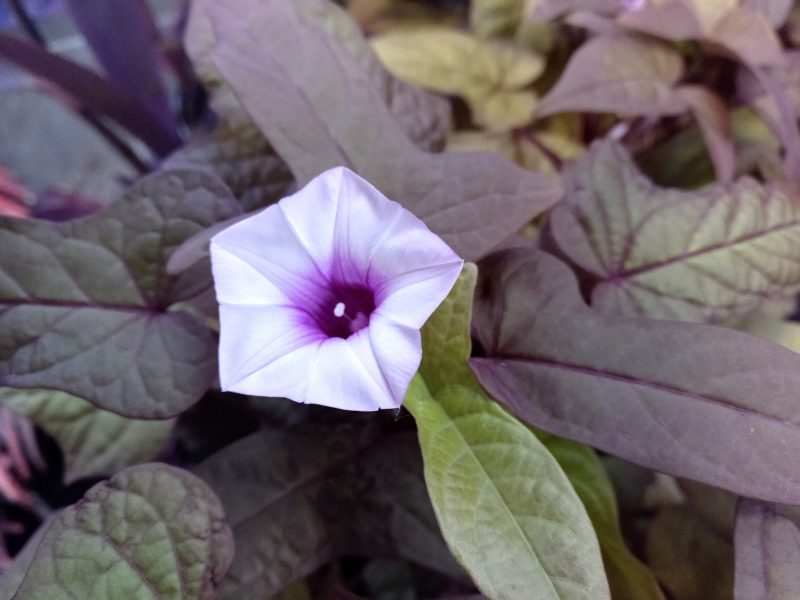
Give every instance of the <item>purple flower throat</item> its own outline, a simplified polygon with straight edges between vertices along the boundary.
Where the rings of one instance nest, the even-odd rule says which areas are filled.
[[[318,305],[313,316],[314,320],[319,328],[326,336],[346,339],[358,331],[368,326],[370,316],[376,307],[374,292],[366,286],[355,284],[348,284],[332,283],[329,296]]]

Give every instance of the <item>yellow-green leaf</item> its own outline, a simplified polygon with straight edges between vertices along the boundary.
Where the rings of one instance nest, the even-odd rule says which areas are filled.
[[[172,432],[174,420],[144,420],[127,418],[99,408],[87,401],[69,394],[51,390],[19,390],[8,388],[0,388],[0,405],[6,406],[37,424],[57,441],[63,453],[65,470],[64,477],[67,483],[81,478],[112,474],[122,468],[153,459],[165,446]]]
[[[476,123],[494,130],[505,131],[531,122],[536,100],[535,92],[526,89],[542,72],[545,63],[538,55],[499,41],[485,40],[471,34],[444,28],[425,28],[407,31],[395,31],[373,38],[373,47],[385,66],[396,76],[410,83],[442,93],[460,96],[470,105]]]

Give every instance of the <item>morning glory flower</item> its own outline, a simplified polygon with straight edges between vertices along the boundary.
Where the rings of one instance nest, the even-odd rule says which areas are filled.
[[[320,174],[301,190],[253,216],[236,223],[212,238],[210,248],[217,299],[220,305],[220,380],[222,389],[252,395],[287,397],[295,401],[360,411],[399,407],[422,358],[420,328],[453,287],[464,262],[414,214],[387,198],[354,172],[340,166]]]

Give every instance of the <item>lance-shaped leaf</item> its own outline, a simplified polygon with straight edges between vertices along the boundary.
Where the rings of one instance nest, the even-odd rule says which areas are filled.
[[[574,165],[567,177],[567,201],[553,211],[551,225],[556,242],[568,257],[599,280],[592,291],[592,306],[608,313],[697,321],[717,321],[753,310],[766,299],[778,299],[791,296],[800,288],[800,207],[796,193],[777,186],[767,186],[746,178],[730,186],[713,185],[695,193],[658,188],[641,175],[623,148],[610,142],[595,144],[587,155]]]
[[[620,533],[616,502],[612,486],[596,454],[590,448],[534,429],[534,434],[556,460],[567,476],[586,510],[597,535],[613,599],[620,600],[660,599],[661,595],[652,573],[627,549]],[[421,373],[430,389],[439,390],[454,382],[459,382],[469,389],[479,390],[465,362],[471,351],[471,340],[468,334],[476,274],[472,265],[467,265],[456,287],[423,329],[424,352]],[[490,404],[485,404],[488,413]]]
[[[492,130],[505,131],[525,125],[532,120],[537,95],[530,89],[526,89],[544,70],[544,62],[541,57],[516,46],[493,40],[484,40],[474,35],[448,28],[421,28],[412,30],[397,30],[373,38],[373,48],[391,73],[403,80],[431,90],[464,98],[470,106],[475,122]]]
[[[738,502],[735,532],[735,575],[734,594],[735,600],[787,600],[795,596],[800,588],[800,525],[800,512],[795,508],[784,509],[770,504],[743,498]]]
[[[419,147],[431,151],[441,150],[450,127],[450,104],[446,99],[407,84],[391,76],[376,57],[356,22],[343,10],[331,2],[305,2],[293,3],[296,10],[319,25],[367,74],[370,86],[383,101],[408,137]],[[226,119],[233,123],[250,122],[235,94],[226,83],[211,59],[211,53],[216,44],[216,33],[206,13],[205,5],[210,4],[209,0],[194,0],[191,6],[185,39],[185,45],[195,67],[204,83],[211,90],[213,107]]]
[[[199,263],[172,278],[163,270],[171,252],[187,238],[241,210],[229,191],[213,176],[197,171],[163,172],[143,179],[103,212],[81,220],[59,223],[0,218],[0,379],[2,387],[55,389],[83,398],[104,409],[134,418],[167,418],[184,410],[200,398],[215,379],[216,343],[202,322],[178,309],[177,304],[201,293],[211,285],[208,262]]]
[[[317,13],[335,9],[321,0],[299,0],[290,4],[279,0],[239,0],[204,5],[217,35],[211,58],[252,118],[289,165],[300,186],[328,168],[343,164],[361,175],[390,198],[410,209],[464,258],[479,257],[560,198],[560,187],[549,178],[525,171],[496,155],[463,153],[431,155],[416,148],[400,128],[373,85],[364,64],[347,51],[344,45],[329,33]]]
[[[738,332],[708,325],[606,316],[584,306],[575,277],[563,263],[540,251],[512,250],[493,255],[482,264],[483,280],[477,292],[475,327],[488,357],[471,359],[472,369],[491,394],[523,419],[554,434],[590,445],[655,470],[697,480],[748,496],[786,503],[800,502],[800,463],[794,459],[800,447],[796,391],[800,385],[800,356],[776,344]]]
[[[593,37],[573,53],[567,66],[557,83],[539,102],[535,113],[539,117],[570,111],[609,112],[624,116],[649,115],[673,115],[685,112],[688,108],[687,103],[674,91],[674,86],[683,75],[683,63],[679,52],[671,46],[650,38],[625,34]]]
[[[654,575],[627,547],[622,537],[614,488],[597,455],[591,448],[538,430],[533,431],[565,472],[587,510],[599,541],[612,598],[616,600],[664,600]]]
[[[484,594],[496,600],[529,597],[545,599],[598,599],[610,597],[596,537],[586,512],[571,484],[557,462],[531,430],[486,397],[465,364],[470,351],[469,327],[476,273],[474,265],[467,265],[453,291],[423,328],[423,361],[404,401],[417,423],[425,465],[425,479],[443,534],[452,551]]]
[[[90,489],[79,503],[65,510],[49,525],[13,598],[17,600],[33,600],[47,598],[102,598],[110,600],[212,600],[233,555],[231,533],[218,500],[203,482],[187,472],[166,465],[148,464],[127,469]]]
[[[0,390],[0,405],[7,406],[17,413],[25,416],[38,425],[57,441],[63,453],[65,482],[69,483],[81,478],[113,474],[122,468],[152,459],[164,448],[172,432],[174,420],[143,420],[131,419],[103,410],[80,398],[59,392],[46,390],[14,390],[6,388]]]

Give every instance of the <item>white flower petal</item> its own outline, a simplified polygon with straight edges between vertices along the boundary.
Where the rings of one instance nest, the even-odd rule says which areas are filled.
[[[393,401],[391,408],[399,407],[402,403],[411,381],[421,362],[422,351],[420,331],[393,321],[377,313],[373,313],[368,327],[361,331],[367,333],[368,341],[355,350],[364,364],[372,371],[377,369],[381,374]],[[354,335],[348,342],[354,339],[354,345],[359,342]]]
[[[280,370],[272,366],[285,356],[323,338],[309,323],[309,315],[290,307],[230,305],[222,304],[220,308],[220,336],[219,359],[221,389],[259,395],[276,396],[284,395],[285,382],[274,374],[283,375]]]
[[[247,375],[228,389],[237,393],[260,396],[283,397],[298,401],[305,397],[308,386],[309,365],[314,364],[323,341],[316,341],[300,347]]]
[[[273,285],[283,291],[284,295],[300,306],[313,306],[326,288],[327,274],[319,269],[297,237],[292,233],[292,229],[279,206],[274,205],[249,218],[238,222],[213,237],[211,241],[211,251],[220,248],[238,256],[249,264]],[[223,296],[234,294],[236,290],[223,290]]]
[[[209,246],[217,299],[220,304],[271,305],[286,305],[292,302],[284,292],[267,279],[243,258],[231,250],[222,247],[213,242]]]
[[[379,288],[377,295],[377,308],[373,316],[380,315],[412,328],[420,329],[433,312],[442,302],[454,285],[464,264],[460,259],[456,262],[446,263],[408,272],[394,277]]]
[[[212,264],[220,309],[220,377],[223,389],[254,395],[284,396],[293,400],[358,411],[399,407],[421,359],[420,327],[451,290],[464,262],[416,216],[388,199],[366,181],[345,168],[335,168],[319,176],[294,195],[214,236],[211,245]],[[357,328],[371,310],[367,326],[347,338],[347,332]],[[342,328],[336,319],[346,319]]]

